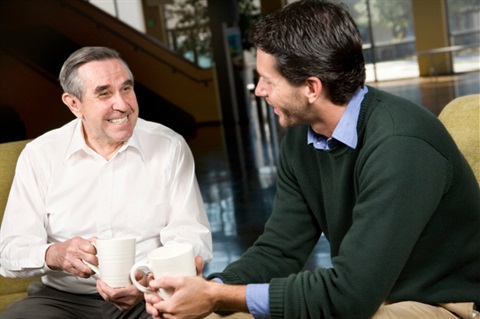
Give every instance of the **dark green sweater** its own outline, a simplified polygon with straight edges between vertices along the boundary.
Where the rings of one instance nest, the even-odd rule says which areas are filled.
[[[383,302],[411,300],[427,303],[480,301],[480,190],[472,171],[443,126],[429,111],[406,100],[369,87],[369,92],[363,100],[357,127],[359,144],[355,150],[343,145],[331,151],[320,151],[307,144],[307,126],[290,128],[284,137],[279,161],[277,191],[273,211],[262,236],[239,260],[225,269],[223,273],[214,275],[231,284],[270,283],[270,309],[272,318],[370,318]],[[330,242],[333,269],[301,270],[323,231]]]

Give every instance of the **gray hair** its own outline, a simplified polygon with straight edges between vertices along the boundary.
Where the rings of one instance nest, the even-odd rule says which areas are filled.
[[[120,60],[127,70],[130,78],[133,82],[133,75],[127,64],[120,56],[118,52],[110,48],[104,47],[83,47],[70,55],[64,63],[61,69],[59,76],[60,85],[65,93],[72,94],[82,102],[84,86],[83,79],[78,76],[78,69],[85,64],[94,61],[102,61],[112,59],[116,59]]]

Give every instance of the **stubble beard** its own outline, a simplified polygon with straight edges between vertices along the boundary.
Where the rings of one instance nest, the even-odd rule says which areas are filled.
[[[283,128],[287,128],[302,125],[308,123],[307,119],[308,115],[308,108],[306,104],[297,96],[292,96],[292,98],[283,108],[278,108],[279,114],[279,123]]]

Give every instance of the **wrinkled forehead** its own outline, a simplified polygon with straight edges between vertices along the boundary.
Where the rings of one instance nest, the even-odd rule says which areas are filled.
[[[127,80],[133,81],[130,76],[128,71],[124,64],[119,59],[108,59],[110,60],[95,61],[89,62],[81,66],[78,70],[79,77],[83,80],[85,89],[94,90],[100,86],[116,86],[123,85]]]

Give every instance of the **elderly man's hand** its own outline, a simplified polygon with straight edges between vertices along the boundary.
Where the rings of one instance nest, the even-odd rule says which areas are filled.
[[[132,308],[142,301],[143,297],[143,293],[138,290],[134,285],[122,288],[115,288],[111,287],[105,282],[99,279],[96,286],[97,290],[102,297],[107,301],[112,303],[119,309],[123,311],[128,310]],[[136,279],[143,285],[147,285],[147,277],[142,271],[136,271]]]
[[[59,242],[51,245],[46,251],[45,258],[46,265],[51,269],[56,270],[62,270],[70,273],[82,278],[88,278],[94,274],[93,270],[82,261],[84,260],[94,265],[98,265],[98,260],[96,256],[96,249],[92,242],[94,242],[95,238],[84,239],[80,237],[75,237],[64,242]]]

